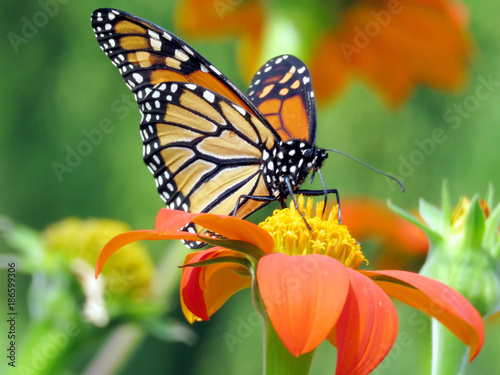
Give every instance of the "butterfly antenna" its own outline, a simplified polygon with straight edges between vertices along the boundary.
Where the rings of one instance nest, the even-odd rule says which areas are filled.
[[[347,157],[361,164],[378,173],[382,174],[382,175],[391,179],[398,183],[403,193],[405,190],[404,184],[398,179],[397,178],[386,173],[356,158],[341,151],[336,150],[332,149],[326,149],[324,150],[334,152],[336,153]]]

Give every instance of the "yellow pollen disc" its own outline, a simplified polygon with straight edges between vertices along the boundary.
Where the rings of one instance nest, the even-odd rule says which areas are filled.
[[[338,224],[338,207],[334,206],[331,210],[327,210],[323,213],[324,202],[319,202],[313,211],[313,200],[309,197],[305,206],[304,196],[299,196],[298,205],[312,230],[309,230],[300,214],[294,206],[280,210],[275,210],[272,215],[258,225],[272,235],[275,245],[274,251],[294,255],[320,254],[329,256],[338,260],[348,267],[357,269],[364,260],[368,263],[361,251],[361,247],[350,234],[346,226]]]

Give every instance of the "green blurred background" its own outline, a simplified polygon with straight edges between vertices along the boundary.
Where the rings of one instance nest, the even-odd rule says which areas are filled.
[[[70,216],[111,218],[126,222],[134,229],[152,228],[156,212],[162,207],[152,177],[142,161],[142,146],[138,130],[140,116],[132,97],[117,71],[98,47],[90,25],[90,14],[94,9],[105,6],[115,7],[143,17],[176,33],[173,16],[175,2],[151,0],[141,1],[68,1],[58,3],[59,7],[43,26],[14,48],[7,36],[11,32],[21,35],[24,22],[43,9],[41,2],[5,0],[1,3],[1,80],[2,98],[0,105],[0,214],[19,224],[38,230]],[[337,188],[343,196],[361,194],[391,200],[404,208],[415,209],[420,197],[438,205],[442,180],[447,178],[454,202],[459,196],[485,192],[489,182],[500,188],[500,32],[498,24],[500,2],[490,0],[478,2],[466,1],[470,14],[470,29],[475,45],[468,81],[461,91],[452,94],[421,87],[397,110],[388,109],[376,93],[357,80],[335,100],[319,108],[318,129],[319,146],[341,150],[403,179],[407,189],[403,195],[394,183],[344,157],[332,154],[322,170],[328,186]],[[199,338],[196,344],[168,343],[148,335],[129,356],[119,374],[259,374],[262,361],[261,328],[251,305],[249,291],[244,291],[234,297],[210,321],[191,326]],[[397,304],[400,315],[400,340],[376,373],[397,374],[404,370],[407,375],[422,373],[421,363],[427,348],[429,322],[412,309]],[[212,41],[186,40],[245,91],[246,87],[235,65],[236,40],[229,37]],[[498,350],[500,329],[497,321],[488,321],[485,348],[465,374],[496,373],[500,368]],[[22,310],[18,328],[20,341],[29,332],[28,289],[32,277],[20,274],[18,280],[18,308]],[[73,360],[62,374],[82,374],[103,341],[81,337],[93,343],[80,353],[72,353]],[[473,101],[476,105],[456,122],[447,122],[444,117],[447,112],[477,97],[476,90],[485,80],[493,82],[489,98]],[[70,166],[66,159],[103,121],[111,125],[100,141]],[[336,350],[324,344],[318,353],[312,374],[332,374]],[[418,144],[429,138],[436,127],[443,128],[446,140],[426,154],[419,152]],[[177,295],[169,300],[170,316],[183,320]],[[7,342],[4,314],[1,318],[0,340],[2,353]],[[154,259],[160,259],[164,244],[149,247]],[[277,207],[273,205],[252,217],[256,222]],[[54,162],[66,165],[65,172],[57,174]],[[0,247],[4,254],[12,251],[0,237]],[[0,374],[8,368],[3,354],[0,361]],[[5,292],[3,280],[0,284],[3,308]],[[168,272],[181,275],[173,263]],[[176,244],[169,249],[182,249]]]

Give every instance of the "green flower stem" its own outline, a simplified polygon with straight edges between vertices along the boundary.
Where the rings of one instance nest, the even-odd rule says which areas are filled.
[[[109,375],[118,373],[123,367],[142,340],[145,336],[145,331],[141,328],[132,324],[126,324],[117,327],[109,337],[94,359],[87,367],[83,375]]]
[[[298,357],[293,356],[283,344],[271,323],[267,317],[264,317],[264,354],[265,358],[264,369],[264,375],[306,375],[310,373],[315,350],[302,355]]]
[[[435,319],[432,319],[432,366],[431,375],[458,375],[463,374],[465,366],[468,362],[468,356],[469,352],[468,348],[445,327]]]

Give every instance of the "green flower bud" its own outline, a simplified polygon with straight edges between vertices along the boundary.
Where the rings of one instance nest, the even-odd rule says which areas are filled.
[[[424,275],[438,280],[452,287],[466,297],[480,313],[483,317],[498,312],[500,308],[500,239],[498,228],[500,217],[500,204],[490,211],[493,206],[493,186],[489,187],[486,199],[481,199],[478,193],[471,198],[462,197],[455,210],[451,212],[447,186],[443,183],[442,194],[442,205],[440,209],[423,200],[420,201],[419,212],[424,223],[410,214],[397,207],[390,205],[393,209],[408,220],[422,229],[429,238],[430,247],[427,259],[420,273]]]

